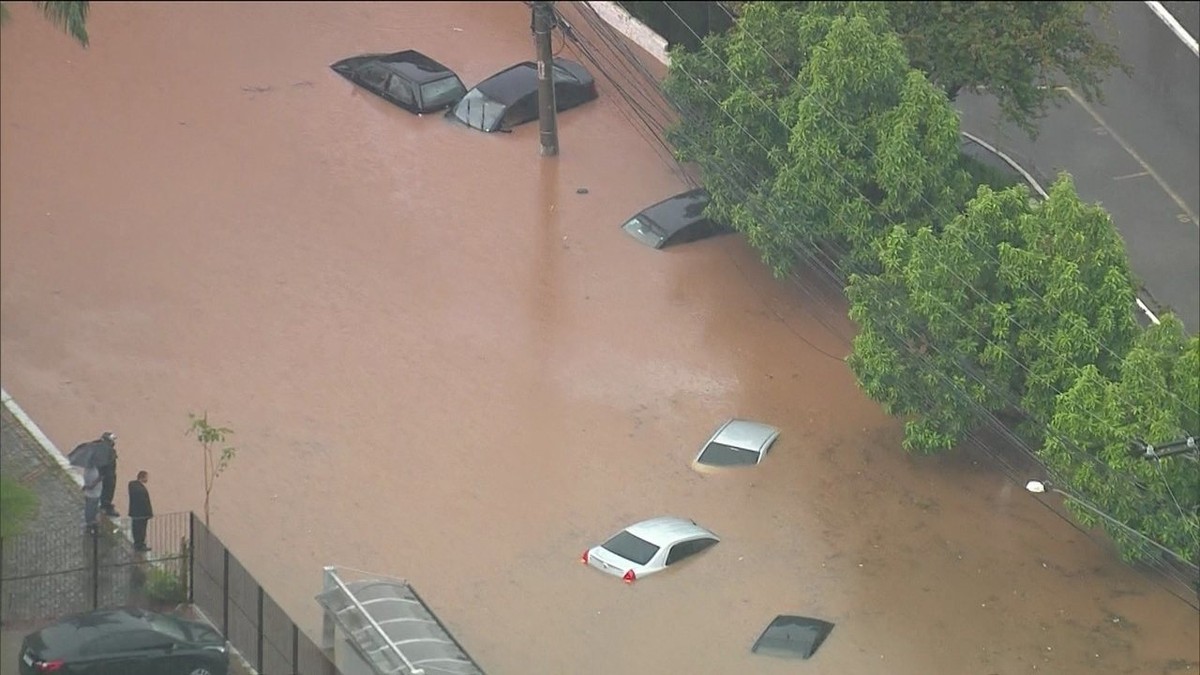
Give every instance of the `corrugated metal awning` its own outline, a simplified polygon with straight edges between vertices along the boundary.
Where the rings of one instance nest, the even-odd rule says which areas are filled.
[[[483,671],[456,641],[407,582],[390,579],[345,582],[332,570],[326,570],[332,582],[316,599],[347,636],[360,654],[379,675],[420,675],[424,674],[483,675]]]

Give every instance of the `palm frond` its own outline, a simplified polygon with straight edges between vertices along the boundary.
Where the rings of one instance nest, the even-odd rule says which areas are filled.
[[[35,3],[47,19],[76,39],[84,48],[88,47],[89,42],[86,23],[90,3],[86,1],[40,1]]]

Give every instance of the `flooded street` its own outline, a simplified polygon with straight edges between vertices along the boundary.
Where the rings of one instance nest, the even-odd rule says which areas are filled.
[[[900,449],[901,428],[860,393],[847,367],[804,342],[841,357],[849,348],[813,315],[849,336],[849,323],[788,283],[774,281],[739,237],[722,237],[657,253],[638,245],[617,227],[629,215],[685,186],[620,111],[621,100],[599,76],[600,100],[560,115],[561,157],[539,159],[536,124],[488,136],[433,115],[417,118],[353,86],[327,65],[360,52],[417,48],[455,69],[468,86],[533,54],[527,7],[515,3],[93,4],[90,50],[80,50],[26,3],[13,3],[0,50],[0,331],[4,386],[61,448],[113,427],[121,436],[121,473],[149,469],[156,512],[201,508],[199,448],[183,434],[192,410],[234,428],[240,453],[213,493],[213,528],[274,597],[312,632],[323,564],[344,565],[408,578],[488,673],[785,673],[797,664],[750,656],[752,640],[777,613],[812,615],[838,624],[806,671],[817,673],[1200,673],[1200,620],[1197,613],[1061,520],[976,454],[914,459]],[[665,513],[692,518],[722,536],[722,543],[673,570],[630,586],[579,564],[579,553],[633,521]],[[729,415],[763,420],[781,428],[781,437],[757,471],[703,477],[687,468],[702,441]]]

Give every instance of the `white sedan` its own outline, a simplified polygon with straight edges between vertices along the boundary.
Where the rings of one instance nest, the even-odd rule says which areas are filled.
[[[581,562],[611,575],[620,577],[627,583],[661,570],[708,548],[720,540],[718,536],[690,520],[670,516],[649,519],[627,527],[602,544],[585,551],[581,557]]]

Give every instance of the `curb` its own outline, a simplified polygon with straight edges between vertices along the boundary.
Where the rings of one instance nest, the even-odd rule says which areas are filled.
[[[669,68],[670,62],[666,40],[614,2],[596,1],[587,3],[602,20]],[[1047,192],[1028,171],[1009,156],[981,138],[965,131],[960,131],[961,135],[998,157],[1021,175],[1026,182],[1044,199],[1048,198]],[[1157,2],[1146,2],[1146,5],[1168,24],[1178,35],[1182,29],[1174,30],[1180,24]],[[1153,324],[1158,325],[1160,320],[1139,295],[1135,294],[1135,302],[1137,307]],[[1196,42],[1193,38],[1188,45],[1195,52]]]
[[[3,404],[37,443],[45,454],[52,460],[81,488],[83,487],[83,478],[80,472],[73,468],[68,459],[4,389],[0,386],[0,398]]]

